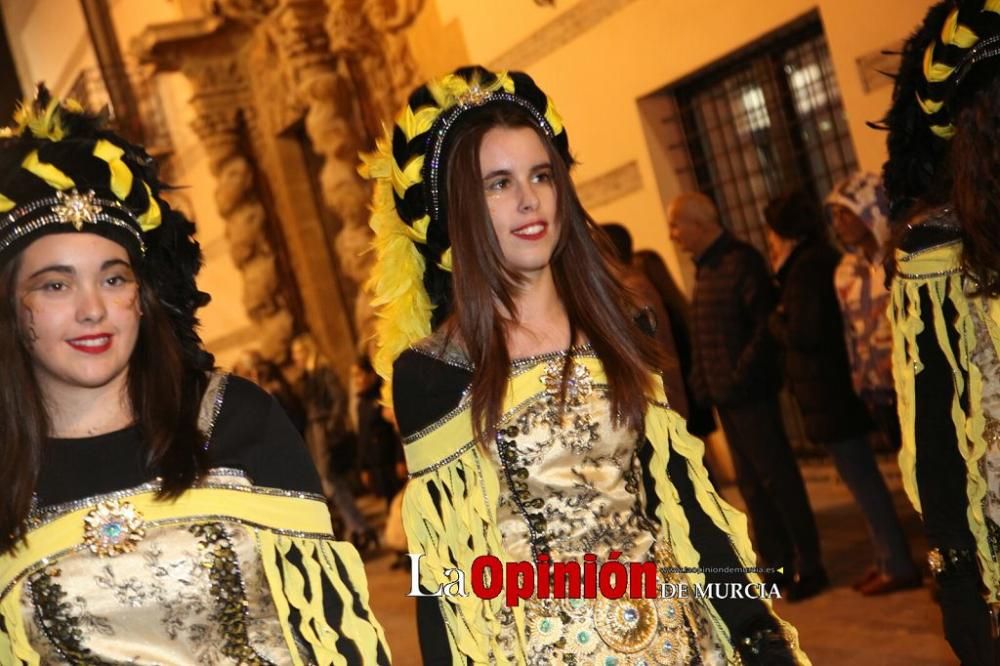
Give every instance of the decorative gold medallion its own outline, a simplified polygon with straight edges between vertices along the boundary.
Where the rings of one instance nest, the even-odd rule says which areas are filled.
[[[64,222],[72,225],[77,231],[82,230],[84,223],[93,224],[97,222],[97,216],[102,212],[103,208],[95,199],[94,191],[89,191],[83,194],[74,189],[68,194],[61,191],[56,193],[60,203],[52,207],[52,211]]]
[[[657,614],[652,600],[624,598],[622,599],[599,599],[594,610],[594,619],[596,628],[600,636],[606,644],[615,650],[626,653],[635,653],[647,648],[657,631]]]
[[[145,521],[141,514],[131,503],[108,500],[97,505],[84,519],[84,541],[95,554],[102,557],[107,556],[112,557],[134,551],[138,544],[145,536]]]

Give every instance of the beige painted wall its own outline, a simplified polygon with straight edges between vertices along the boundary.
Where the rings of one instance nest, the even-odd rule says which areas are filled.
[[[205,265],[199,277],[199,288],[212,294],[212,302],[200,312],[202,322],[201,335],[221,366],[229,368],[242,347],[238,344],[221,348],[218,342],[242,331],[253,333],[241,300],[242,280],[229,256],[224,224],[217,211],[214,198],[215,178],[210,171],[206,154],[190,126],[194,116],[188,101],[192,93],[188,81],[180,74],[157,75],[155,81],[164,109],[174,149],[176,172],[174,185],[186,188],[178,194],[185,210],[192,213],[197,226],[197,236],[205,253]],[[35,81],[46,81],[55,94],[64,94],[82,68],[96,67],[97,63],[88,39],[83,14],[78,0],[19,0],[2,3],[5,21],[23,88],[30,89]],[[117,0],[111,5],[119,43],[127,53],[131,41],[149,25],[182,19],[182,6],[171,0]]]
[[[581,183],[632,160],[639,162],[642,189],[591,211],[598,220],[620,220],[631,228],[637,245],[660,251],[683,284],[688,261],[675,255],[668,238],[661,202],[677,193],[672,178],[657,178],[636,100],[730,53],[817,7],[820,11],[849,120],[854,144],[862,168],[878,170],[884,158],[884,135],[867,128],[864,121],[879,119],[889,102],[890,86],[864,93],[856,64],[857,57],[883,48],[908,35],[930,4],[930,0],[613,0],[557,0],[556,7],[540,7],[530,0],[428,0],[428,11],[436,14],[436,21],[418,22],[410,42],[427,73],[438,73],[466,62],[490,63],[516,45],[540,46],[545,28],[555,22],[578,21],[585,10],[604,7],[609,14],[595,26],[558,45],[524,67],[555,101],[567,125],[572,149],[581,162],[574,177]],[[424,33],[435,26],[449,26],[448,37],[434,40]]]

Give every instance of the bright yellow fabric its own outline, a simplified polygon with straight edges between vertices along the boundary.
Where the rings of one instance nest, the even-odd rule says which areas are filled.
[[[131,190],[133,182],[133,175],[131,171],[121,158],[124,154],[124,150],[118,146],[104,139],[96,142],[93,152],[94,156],[108,163],[111,175],[110,189],[119,200],[124,201],[128,196]]]
[[[120,498],[135,506],[150,527],[162,521],[166,524],[201,522],[205,520],[238,522],[255,537],[267,581],[288,649],[296,666],[305,663],[297,648],[289,622],[292,607],[297,610],[300,618],[298,629],[324,666],[346,664],[346,659],[337,652],[336,642],[341,634],[354,641],[362,655],[373,663],[380,644],[389,653],[384,633],[371,614],[368,620],[355,614],[353,594],[357,593],[365,610],[369,609],[366,578],[360,557],[350,544],[333,541],[328,511],[324,502],[314,499],[204,486],[187,491],[174,501],[158,501],[152,491]],[[30,532],[25,546],[0,558],[0,590],[13,586],[0,602],[0,612],[8,632],[0,632],[0,665],[12,655],[31,664],[38,664],[38,656],[28,643],[22,623],[20,602],[23,577],[46,561],[57,562],[62,553],[82,547],[84,518],[94,507],[88,506],[62,516]],[[333,628],[327,623],[323,605],[323,579],[341,599],[343,611],[340,626]],[[293,549],[298,552],[298,566],[290,558]],[[342,577],[341,570],[345,570],[353,591]]]
[[[443,572],[454,567],[469,572],[473,561],[479,555],[492,554],[507,562],[496,520],[496,502],[500,494],[499,476],[489,457],[483,454],[478,445],[468,446],[474,436],[470,412],[467,408],[405,447],[407,465],[415,476],[408,482],[403,501],[403,520],[411,551],[424,554],[420,576],[425,589],[436,590],[451,581]],[[662,381],[658,378],[645,421],[646,435],[654,449],[650,467],[659,501],[660,538],[669,540],[680,567],[697,567],[701,557],[690,540],[689,525],[677,491],[667,476],[667,463],[672,451],[686,459],[698,503],[719,529],[728,535],[745,566],[752,567],[755,561],[745,516],[723,500],[712,487],[703,461],[704,443],[688,433],[683,418],[667,407]],[[497,641],[497,614],[503,604],[502,595],[493,601],[470,597],[452,597],[439,599],[451,637],[452,663],[458,666],[470,658],[474,664],[487,664],[491,657],[506,663]],[[544,363],[511,378],[502,412],[507,412],[544,391]],[[729,660],[737,658],[728,629],[709,600],[702,602]],[[574,360],[586,367],[596,385],[607,381],[599,359],[585,355]],[[523,606],[512,607],[523,655],[525,642]],[[792,640],[799,664],[811,663],[799,647],[794,629],[778,619]],[[704,574],[689,574],[692,583],[704,582]],[[748,578],[759,583],[755,573]]]
[[[22,162],[22,168],[44,180],[52,187],[61,191],[69,189],[75,186],[72,179],[52,164],[41,162],[38,155],[38,151],[36,150],[29,153]]]
[[[1000,601],[1000,568],[991,555],[983,503],[988,487],[979,467],[985,452],[982,374],[971,358],[977,342],[972,315],[974,311],[988,323],[997,303],[966,295],[968,279],[961,271],[961,243],[955,242],[910,255],[897,251],[897,276],[893,283],[889,314],[893,327],[893,365],[902,435],[902,447],[898,456],[904,488],[916,511],[922,511],[916,474],[916,413],[919,406],[915,404],[916,377],[924,370],[916,338],[925,331],[925,319],[933,322],[933,338],[953,371],[954,389],[950,410],[959,450],[965,462],[967,471],[968,523],[976,542],[980,567],[990,601]],[[930,299],[931,313],[921,312],[920,291],[925,289]],[[1000,336],[994,322],[988,326],[994,347],[1000,350]],[[947,320],[944,313],[944,303],[950,303],[957,315],[953,321]],[[968,412],[963,408],[958,396],[967,390]],[[956,348],[949,341],[949,331],[956,339]]]

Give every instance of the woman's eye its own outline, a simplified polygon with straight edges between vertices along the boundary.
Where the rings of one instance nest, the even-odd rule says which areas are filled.
[[[120,275],[117,275],[106,278],[106,284],[114,287],[123,286],[130,283],[132,280],[126,276]]]
[[[551,172],[540,172],[535,175],[535,181],[539,183],[548,183],[552,181],[552,176]]]
[[[498,191],[505,189],[509,185],[509,180],[505,178],[502,178],[491,181],[487,184],[487,190]]]
[[[65,291],[68,286],[66,283],[57,281],[49,281],[51,282],[46,282],[41,285],[41,290],[48,292],[58,292]]]

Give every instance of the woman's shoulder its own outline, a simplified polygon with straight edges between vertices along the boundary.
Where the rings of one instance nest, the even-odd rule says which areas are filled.
[[[243,470],[256,485],[294,490],[317,492],[319,488],[317,477],[300,434],[276,399],[252,381],[232,374],[215,374],[205,395],[202,406],[203,424],[206,414],[210,420],[204,430],[208,440],[207,450],[212,467],[229,467]]]
[[[460,402],[471,381],[473,368],[464,353],[452,347],[438,334],[434,334],[412,345],[399,356],[393,367],[393,407],[401,435],[405,437],[422,429],[454,409]]]
[[[456,336],[445,331],[443,327],[431,334],[413,343],[400,357],[403,361],[403,365],[412,362],[413,355],[422,356],[456,368],[470,372],[474,369],[464,348]]]
[[[936,254],[942,258],[954,257],[955,262],[960,257],[962,240],[961,226],[950,207],[919,213],[906,222],[906,226],[899,239],[896,252],[896,260],[900,265],[911,262],[927,255]]]

